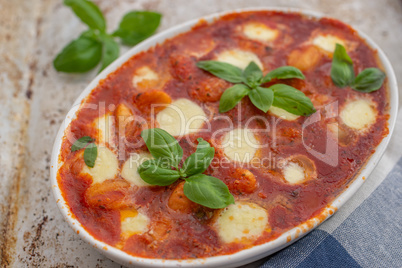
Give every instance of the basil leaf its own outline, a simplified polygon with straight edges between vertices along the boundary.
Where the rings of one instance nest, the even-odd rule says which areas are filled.
[[[184,172],[186,176],[190,176],[196,174],[204,172],[208,167],[211,163],[214,157],[215,150],[213,146],[212,148],[209,143],[201,138],[198,138],[197,141],[199,142],[197,146],[196,152],[190,155],[185,161],[183,165],[182,172]]]
[[[235,66],[228,63],[210,60],[211,61],[200,61],[196,63],[197,67],[209,72],[213,75],[232,83],[239,83],[243,82],[243,73],[241,69]]]
[[[92,69],[98,64],[101,59],[102,55],[102,44],[94,39],[89,38],[85,36],[80,36],[79,38],[73,41],[64,48],[56,57],[53,62],[54,68],[58,71],[66,72],[71,73],[77,73],[84,72],[88,71]]]
[[[260,85],[260,81],[263,75],[262,71],[256,63],[252,61],[249,64],[246,68],[243,73],[243,75],[245,79],[246,84],[250,86],[250,87],[254,87]]]
[[[164,186],[170,185],[180,178],[180,174],[177,170],[167,169],[158,166],[157,161],[156,159],[152,159],[146,161],[142,163],[138,169],[138,172],[140,176],[143,180],[149,184],[153,185]]]
[[[358,74],[356,78],[352,84],[352,88],[359,91],[364,92],[372,92],[377,90],[380,89],[383,83],[386,76],[384,72],[383,72],[377,68],[367,68],[362,71],[362,72]]]
[[[93,29],[97,29],[101,31],[102,32],[104,32],[106,28],[106,22],[104,17],[97,5],[90,1],[84,0],[64,0],[64,4],[71,7],[73,11],[81,20],[83,22]]]
[[[147,11],[133,11],[124,15],[119,25],[119,28],[112,35],[120,37],[123,43],[127,45],[134,45],[144,40],[153,34],[159,26],[162,15],[159,13]]]
[[[287,85],[283,84],[275,84],[270,87],[274,93],[274,99],[272,105],[283,109],[293,114],[298,115],[309,115],[315,112],[315,109],[310,99],[306,97],[304,93],[297,89]]]
[[[202,174],[197,174],[186,179],[183,190],[187,198],[194,202],[202,205],[209,208],[216,209],[223,208],[231,204],[234,204],[234,197],[233,197],[225,183],[218,179],[214,177],[209,176]]]
[[[283,66],[269,72],[266,76],[262,79],[261,84],[266,83],[270,81],[275,78],[278,79],[288,79],[292,78],[305,79],[305,77],[302,72],[298,69],[294,67],[290,66]]]
[[[90,39],[97,40],[99,39],[98,36],[97,32],[96,34],[95,31],[93,29],[89,29],[81,33],[80,37],[85,37]]]
[[[158,160],[159,159],[164,161],[168,161],[174,167],[178,168],[178,165],[182,158],[183,154],[183,150],[176,139],[164,130],[157,128],[151,129],[146,129],[141,132],[141,136],[144,140],[146,144],[148,149],[154,158]]]
[[[267,88],[257,87],[257,88],[250,91],[248,95],[251,101],[257,108],[261,110],[265,113],[268,111],[272,104],[274,99],[274,94],[272,90],[273,89]]]
[[[97,147],[95,143],[91,143],[85,148],[84,152],[84,156],[83,154],[85,164],[89,167],[93,168],[95,164],[95,162],[97,158],[98,152]]]
[[[83,136],[75,141],[71,147],[71,152],[73,152],[81,149],[86,147],[88,143],[94,141],[94,139],[88,136]]]
[[[354,75],[353,62],[347,53],[345,48],[341,44],[336,44],[336,47],[333,56],[332,64],[331,69],[331,76],[333,83],[337,86],[342,88],[351,84],[354,79]]]
[[[112,37],[108,36],[103,36],[102,39],[103,47],[103,51],[102,64],[100,69],[99,72],[103,70],[105,68],[116,59],[118,58],[119,54],[119,46]]]
[[[219,112],[221,113],[226,112],[234,108],[241,99],[248,94],[250,90],[246,85],[241,84],[237,84],[225,90],[220,99],[219,108]]]

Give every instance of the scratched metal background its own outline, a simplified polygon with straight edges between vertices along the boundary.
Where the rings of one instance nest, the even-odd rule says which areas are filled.
[[[75,99],[96,74],[96,72],[80,75],[69,75],[56,73],[52,66],[52,60],[58,51],[68,42],[74,38],[85,28],[72,13],[60,0],[0,0],[0,197],[0,267],[118,267],[121,266],[105,258],[79,238],[67,225],[59,212],[52,195],[49,180],[49,164],[52,145],[57,131],[65,115]],[[273,6],[298,7],[319,11],[344,21],[365,32],[376,41],[389,57],[398,77],[402,77],[402,2],[398,0],[379,1],[375,0],[332,0],[328,1],[312,0],[294,1],[274,0],[210,0],[206,1],[170,0],[137,1],[133,0],[96,0],[107,18],[109,30],[113,30],[124,13],[134,9],[146,9],[160,11],[164,16],[159,32],[184,21],[215,12],[249,6]]]

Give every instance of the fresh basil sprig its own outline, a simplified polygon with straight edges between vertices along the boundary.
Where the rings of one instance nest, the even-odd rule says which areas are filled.
[[[333,56],[332,64],[331,69],[331,79],[335,85],[341,88],[349,86],[355,90],[362,92],[372,92],[380,89],[383,83],[386,76],[384,72],[383,72],[377,68],[366,68],[355,77],[353,66],[353,61],[347,53],[345,47],[337,43]]]
[[[141,178],[146,182],[152,185],[165,186],[169,185],[180,179],[185,180],[183,191],[187,198],[194,202],[213,209],[223,208],[234,203],[234,199],[225,183],[214,177],[202,174],[206,170],[213,160],[215,149],[206,141],[201,138],[197,139],[198,143],[196,152],[190,155],[184,162],[181,168],[177,167],[183,158],[183,151],[177,140],[167,132],[161,129],[155,128],[142,131],[141,135],[145,142],[149,151],[155,159],[148,160],[141,164],[137,170]]]
[[[84,153],[84,161],[87,166],[93,168],[97,157],[98,151],[96,144],[94,143],[94,139],[88,136],[83,136],[75,141],[73,145],[71,147],[71,152],[72,152],[85,148]]]
[[[110,34],[106,33],[106,21],[102,13],[97,5],[91,1],[87,0],[64,0],[64,4],[70,7],[76,15],[84,23],[90,28],[81,34],[78,38],[67,45],[56,57],[53,62],[54,67],[57,71],[71,73],[81,73],[86,72],[94,68],[101,62],[100,72],[105,68],[119,56],[119,46],[114,37],[119,37],[123,44],[132,46],[142,41],[152,35],[159,26],[162,14],[148,11],[132,11],[126,14],[121,21],[117,30]]]
[[[261,70],[256,63],[252,62],[246,67],[244,71],[237,67],[227,63],[212,60],[210,61],[201,61],[197,63],[197,67],[209,72],[214,75],[229,82],[236,84],[225,90],[220,99],[219,110],[221,113],[226,112],[234,108],[243,97],[248,96],[253,105],[262,111],[266,113],[272,105],[283,109],[293,114],[300,115],[309,115],[315,112],[314,106],[309,98],[304,95],[304,93],[290,86],[283,84],[275,84],[267,88],[260,86],[274,79],[286,79],[293,78],[304,79],[305,77],[299,69],[291,66],[283,66],[273,70],[264,76]]]

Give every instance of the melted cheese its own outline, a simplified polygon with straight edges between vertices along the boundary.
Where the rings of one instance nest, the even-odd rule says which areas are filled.
[[[127,238],[135,234],[140,234],[145,232],[148,231],[149,227],[150,221],[149,217],[139,212],[137,213],[133,213],[133,215],[123,215],[128,213],[122,213],[121,220],[121,233],[123,237]]]
[[[257,56],[253,53],[250,52],[237,49],[233,49],[231,50],[227,50],[220,53],[216,58],[217,61],[225,62],[231,64],[240,68],[241,69],[245,69],[248,65],[249,63],[253,61],[263,70],[263,66],[261,62]]]
[[[98,130],[98,134],[96,139],[101,147],[107,146],[105,145],[108,144],[113,147],[115,147],[115,122],[114,117],[108,114],[105,114],[105,115],[94,120],[93,125]]]
[[[140,83],[146,80],[158,80],[159,76],[152,70],[147,66],[145,66],[138,69],[133,77],[132,82],[134,87],[137,87],[139,83]]]
[[[254,133],[253,133],[248,129],[244,129],[238,128],[229,132],[223,137],[222,144],[223,149],[226,156],[231,160],[238,162],[244,162],[242,163],[250,162],[254,156],[260,144],[255,137]]]
[[[285,180],[291,184],[296,184],[301,182],[305,180],[305,171],[303,167],[298,164],[293,162],[290,162],[284,167],[283,172]]]
[[[229,206],[222,211],[217,220],[216,225],[218,231],[218,235],[224,243],[239,242],[244,239],[253,240],[257,238],[267,229],[268,219],[267,211],[263,208],[255,204],[243,202],[237,202],[237,203]]]
[[[118,171],[118,160],[116,154],[109,149],[105,147],[98,147],[98,154],[93,168],[90,168],[85,165],[83,168],[82,173],[90,174],[93,180],[93,183],[101,183],[108,179],[113,179],[117,175]]]
[[[143,180],[142,179],[137,171],[137,169],[143,162],[147,160],[152,159],[152,155],[151,154],[146,152],[143,152],[139,154],[133,153],[135,154],[131,154],[130,158],[125,162],[122,168],[121,175],[122,177],[133,185],[140,187],[147,186],[151,186]]]
[[[340,117],[345,124],[346,125],[351,128],[359,130],[366,128],[373,124],[376,120],[377,112],[372,103],[368,100],[360,99],[361,100],[352,101],[346,104],[340,113]]]
[[[193,102],[188,99],[183,98],[175,101],[168,106],[163,110],[157,114],[156,119],[158,123],[160,128],[165,130],[173,136],[178,136],[196,132],[199,130],[207,119],[206,114],[200,106]]]
[[[270,114],[272,114],[282,119],[290,121],[293,121],[299,118],[299,116],[288,112],[285,110],[284,109],[273,106],[271,106],[269,110]]]
[[[313,44],[322,49],[328,52],[333,53],[335,49],[337,43],[341,45],[345,46],[345,41],[336,36],[327,34],[328,35],[319,34],[321,35],[316,36],[312,41]]]
[[[279,31],[275,29],[270,28],[265,25],[261,23],[249,23],[245,25],[244,24],[243,31],[244,35],[250,39],[259,41],[264,42],[268,42],[272,41],[276,39],[279,33]]]

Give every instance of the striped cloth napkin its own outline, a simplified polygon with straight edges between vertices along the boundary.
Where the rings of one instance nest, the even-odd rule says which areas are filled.
[[[355,195],[333,216],[305,237],[279,252],[253,265],[255,267],[259,264],[261,268],[276,267],[386,267],[402,267],[402,138],[402,112],[400,109],[396,126],[387,150],[375,169]]]

